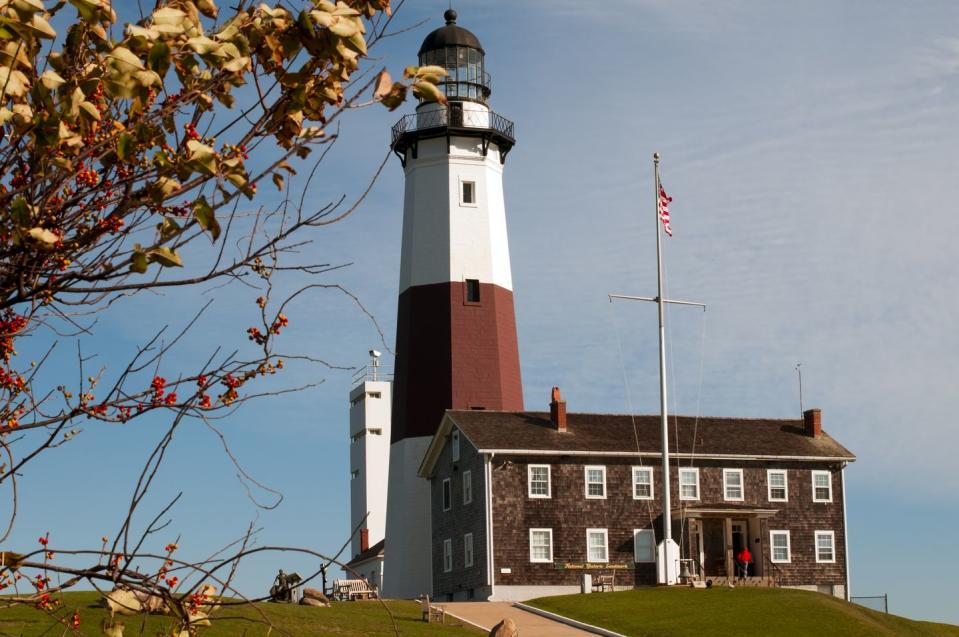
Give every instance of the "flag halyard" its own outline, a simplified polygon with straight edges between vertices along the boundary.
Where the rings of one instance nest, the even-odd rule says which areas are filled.
[[[658,211],[660,219],[662,222],[664,231],[667,235],[672,236],[672,231],[670,223],[669,205],[672,201],[672,197],[668,196],[661,184],[659,186],[658,207]]]

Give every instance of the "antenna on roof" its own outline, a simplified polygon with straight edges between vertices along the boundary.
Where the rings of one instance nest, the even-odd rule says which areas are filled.
[[[803,408],[802,378],[801,369],[801,363],[797,363],[795,368],[797,372],[798,376],[799,392],[800,416],[804,413]]]

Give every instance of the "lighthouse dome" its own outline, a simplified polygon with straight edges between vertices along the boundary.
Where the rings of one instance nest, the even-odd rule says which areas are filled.
[[[456,24],[457,12],[449,8],[444,14],[446,25],[435,30],[426,36],[419,51],[421,57],[426,51],[441,50],[448,46],[463,46],[477,49],[481,54],[485,52],[477,36],[470,31]]]
[[[470,31],[456,24],[457,12],[449,8],[444,14],[446,24],[427,35],[420,48],[418,55],[420,65],[435,65],[444,67],[448,74],[437,85],[446,92],[447,97],[456,100],[465,100],[485,103],[491,92],[489,75],[485,71],[485,51],[476,35]]]

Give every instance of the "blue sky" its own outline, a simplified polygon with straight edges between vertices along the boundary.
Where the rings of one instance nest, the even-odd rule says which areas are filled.
[[[709,304],[706,314],[683,308],[669,312],[673,409],[686,414],[798,417],[797,363],[802,362],[805,407],[821,407],[825,428],[860,457],[847,471],[853,594],[889,593],[893,613],[959,623],[948,579],[959,563],[951,531],[959,521],[955,453],[959,348],[956,247],[959,195],[959,7],[950,2],[823,2],[523,1],[456,2],[461,24],[474,31],[484,44],[494,89],[490,106],[516,123],[517,146],[507,160],[505,182],[520,350],[527,409],[546,408],[551,385],[560,385],[572,411],[658,411],[655,311],[646,304],[608,304],[606,293],[653,294],[655,286],[651,154],[663,153],[663,181],[671,195],[674,236],[666,245],[668,294]],[[216,436],[198,424],[179,432],[148,509],[184,490],[162,544],[181,533],[184,556],[200,558],[239,534],[256,517],[260,544],[299,545],[334,553],[349,534],[348,401],[350,374],[294,365],[279,383],[323,383],[314,389],[249,406],[221,424],[236,455],[255,477],[286,496],[274,511],[253,508]],[[31,466],[21,481],[21,505],[14,542],[31,543],[46,530],[72,544],[95,545],[119,526],[134,474],[159,434],[159,422],[139,422],[123,427],[87,426],[83,435]],[[375,315],[393,345],[403,187],[400,163],[393,158],[365,204],[346,221],[313,234],[309,257],[353,266],[323,280],[347,285]],[[256,318],[255,292],[234,286],[212,292],[139,296],[118,307],[81,346],[114,367],[150,332],[167,323],[176,328],[202,301],[215,299],[203,323],[177,348],[174,369],[202,360],[220,341],[247,348],[243,330]],[[336,291],[307,295],[290,309],[291,326],[284,336],[293,348],[345,365],[364,364],[368,348],[381,346],[376,328]],[[307,198],[316,204],[360,190],[388,151],[389,127],[402,115],[377,108],[356,111],[343,120],[343,137]],[[401,27],[429,18],[427,25],[384,41],[373,63],[398,72],[413,60],[423,37],[440,23],[446,3],[409,1],[396,18]],[[266,592],[277,569],[308,571],[309,565],[284,556],[252,560],[238,574],[246,593]],[[72,373],[76,342],[63,339],[58,365]]]

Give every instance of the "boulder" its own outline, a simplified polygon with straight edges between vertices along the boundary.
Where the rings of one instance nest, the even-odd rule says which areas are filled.
[[[489,637],[518,637],[519,633],[518,629],[514,621],[510,618],[506,618],[492,628],[489,634]]]
[[[309,598],[320,601],[327,604],[329,603],[329,600],[323,592],[318,589],[312,588],[304,588],[302,592],[302,597]]]
[[[327,602],[324,602],[313,598],[303,596],[298,604],[316,607],[328,607],[331,605]]]

